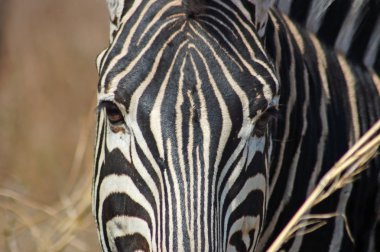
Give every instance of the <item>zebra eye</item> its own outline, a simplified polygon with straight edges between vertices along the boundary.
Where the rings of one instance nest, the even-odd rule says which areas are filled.
[[[107,117],[110,123],[114,125],[122,124],[124,121],[123,115],[122,114],[118,107],[113,103],[112,102],[108,102],[103,106],[105,106]]]
[[[277,109],[273,107],[274,108],[270,108],[265,111],[256,122],[255,125],[252,135],[254,135],[260,137],[264,135],[268,125],[271,120],[271,119],[275,118],[278,112],[278,110]]]

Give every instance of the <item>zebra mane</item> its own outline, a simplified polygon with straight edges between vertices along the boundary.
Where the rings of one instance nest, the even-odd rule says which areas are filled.
[[[299,1],[293,0],[276,0],[275,7],[284,13],[290,16],[291,19],[302,26],[307,30],[316,34],[319,39],[328,46],[340,52],[353,61],[368,66],[366,67],[374,68],[377,73],[380,73],[380,0],[354,0],[350,1],[328,0],[305,0]]]
[[[250,20],[252,17],[252,22],[255,24],[259,35],[263,37],[268,17],[268,13],[269,9],[273,6],[275,0],[228,0],[238,6],[246,5],[244,6],[251,6],[248,12],[244,13]],[[203,8],[210,0],[182,0],[182,4],[184,8],[185,12],[190,19],[201,12]],[[222,3],[227,0],[221,0]]]

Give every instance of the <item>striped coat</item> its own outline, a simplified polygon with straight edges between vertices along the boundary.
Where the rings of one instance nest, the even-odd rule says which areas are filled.
[[[97,61],[100,78],[98,88],[99,106],[93,192],[93,211],[98,227],[100,241],[104,251],[262,251],[266,249],[314,187],[320,178],[336,161],[380,116],[380,81],[376,71],[379,39],[378,24],[361,34],[361,25],[349,26],[352,19],[358,20],[362,12],[357,11],[345,22],[333,27],[333,10],[339,7],[339,1],[304,2],[296,1],[178,1],[110,0],[111,40],[109,47],[100,54]],[[313,209],[313,213],[336,213],[337,217],[331,219],[325,226],[310,234],[297,236],[284,245],[285,251],[373,251],[378,248],[379,226],[379,161],[375,160],[359,180],[336,193]],[[377,1],[353,2],[340,17],[349,16],[353,8],[371,3],[378,7]],[[378,45],[354,46],[360,34]],[[345,228],[348,224],[356,242],[351,241]],[[377,12],[367,15],[380,20]]]

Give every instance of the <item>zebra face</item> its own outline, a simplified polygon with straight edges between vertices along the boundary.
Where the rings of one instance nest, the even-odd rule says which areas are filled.
[[[271,113],[276,109],[278,101],[278,83],[271,64],[250,21],[238,11],[234,4],[214,3],[204,7],[200,13],[187,13],[179,1],[135,1],[116,29],[110,47],[100,55],[98,62],[100,77],[98,92],[99,106],[93,194],[93,210],[98,226],[101,243],[104,251],[162,251],[253,250],[259,237],[265,216],[268,166],[271,145],[268,123]]]

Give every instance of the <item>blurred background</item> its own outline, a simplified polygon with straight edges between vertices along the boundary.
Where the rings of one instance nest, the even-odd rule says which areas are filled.
[[[95,61],[97,54],[108,45],[108,14],[104,0],[67,0],[63,1],[41,0],[0,0],[0,198],[0,251],[100,251],[90,207],[91,174],[94,137],[97,75]]]

